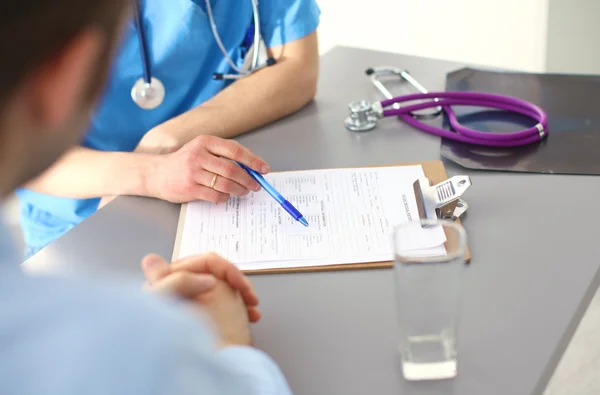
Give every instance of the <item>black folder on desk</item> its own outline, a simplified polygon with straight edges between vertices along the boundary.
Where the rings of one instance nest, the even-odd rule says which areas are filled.
[[[522,73],[480,70],[471,68],[464,68],[446,75],[446,91],[480,91],[518,97],[536,104],[543,108],[549,116],[549,136],[543,142],[522,147],[502,148],[477,146],[443,139],[441,145],[442,156],[464,167],[474,169],[519,172],[559,174],[580,174],[595,175],[600,174],[600,76]],[[465,107],[454,107],[459,119],[464,124],[478,130],[503,132],[514,131],[533,126],[535,122],[519,115],[496,111],[486,111]]]

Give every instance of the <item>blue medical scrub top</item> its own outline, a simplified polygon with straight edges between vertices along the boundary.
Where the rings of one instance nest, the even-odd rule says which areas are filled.
[[[133,151],[145,133],[155,126],[199,105],[212,97],[225,87],[226,81],[215,81],[212,77],[214,72],[228,73],[232,71],[216,43],[211,31],[204,0],[144,0],[142,4],[145,31],[153,75],[162,81],[166,89],[166,99],[156,110],[142,110],[133,102],[130,94],[132,86],[143,74],[140,46],[133,18],[128,24],[120,51],[111,71],[109,83],[83,142],[83,146],[102,151]],[[34,251],[43,247],[67,231],[97,210],[99,199],[75,199],[55,197],[20,188],[17,192],[21,202],[21,223],[26,244]],[[262,36],[267,47],[275,47],[304,37],[316,30],[319,22],[320,10],[314,0],[259,0],[259,8]],[[213,14],[219,35],[230,56],[240,67],[243,63],[241,46],[252,20],[252,5],[250,0],[211,0]]]

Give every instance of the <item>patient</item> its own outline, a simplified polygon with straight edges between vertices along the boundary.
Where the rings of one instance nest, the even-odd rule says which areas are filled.
[[[142,266],[147,279],[146,292],[123,284],[89,282],[43,277],[29,277],[20,271],[17,256],[8,238],[6,229],[0,225],[0,393],[13,395],[152,394],[286,394],[290,391],[279,369],[267,355],[251,346],[249,322],[259,320],[258,301],[250,283],[234,265],[214,255],[192,257],[169,265],[162,258],[152,255],[145,257]],[[113,49],[125,25],[128,1],[118,0],[5,0],[0,3],[0,51],[3,55],[0,78],[0,193],[3,198],[53,164],[66,149],[79,141],[107,73]]]

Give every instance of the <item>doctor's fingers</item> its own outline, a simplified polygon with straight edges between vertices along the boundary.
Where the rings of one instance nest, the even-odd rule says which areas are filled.
[[[231,195],[239,196],[243,196],[248,194],[250,190],[234,181],[214,173],[204,170],[199,170],[198,174],[195,181],[199,184],[206,186],[220,192]]]
[[[211,155],[202,161],[202,167],[207,171],[211,173],[216,174],[219,176],[232,181],[242,186],[247,189],[254,191],[260,191],[260,185],[244,170],[240,166],[229,160],[217,157]]]
[[[265,174],[270,171],[268,164],[261,158],[239,143],[233,140],[223,139],[212,136],[206,136],[205,145],[206,149],[214,155],[226,158],[243,164],[258,172]]]
[[[230,195],[226,193],[221,192],[207,186],[202,185],[194,183],[194,184],[188,187],[185,192],[185,198],[182,200],[185,201],[202,200],[214,203],[223,203],[229,201]]]

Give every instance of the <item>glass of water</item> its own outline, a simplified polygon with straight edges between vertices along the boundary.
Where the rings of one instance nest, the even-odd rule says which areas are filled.
[[[461,295],[461,285],[466,255],[466,234],[464,228],[455,222],[443,220],[423,220],[394,227],[393,239],[395,255],[394,267],[397,295],[397,309],[400,334],[400,350],[403,374],[406,380],[430,380],[449,379],[457,376],[457,339],[458,313]],[[426,250],[415,250],[413,241],[416,234],[425,232],[444,232],[447,241],[438,247]]]

